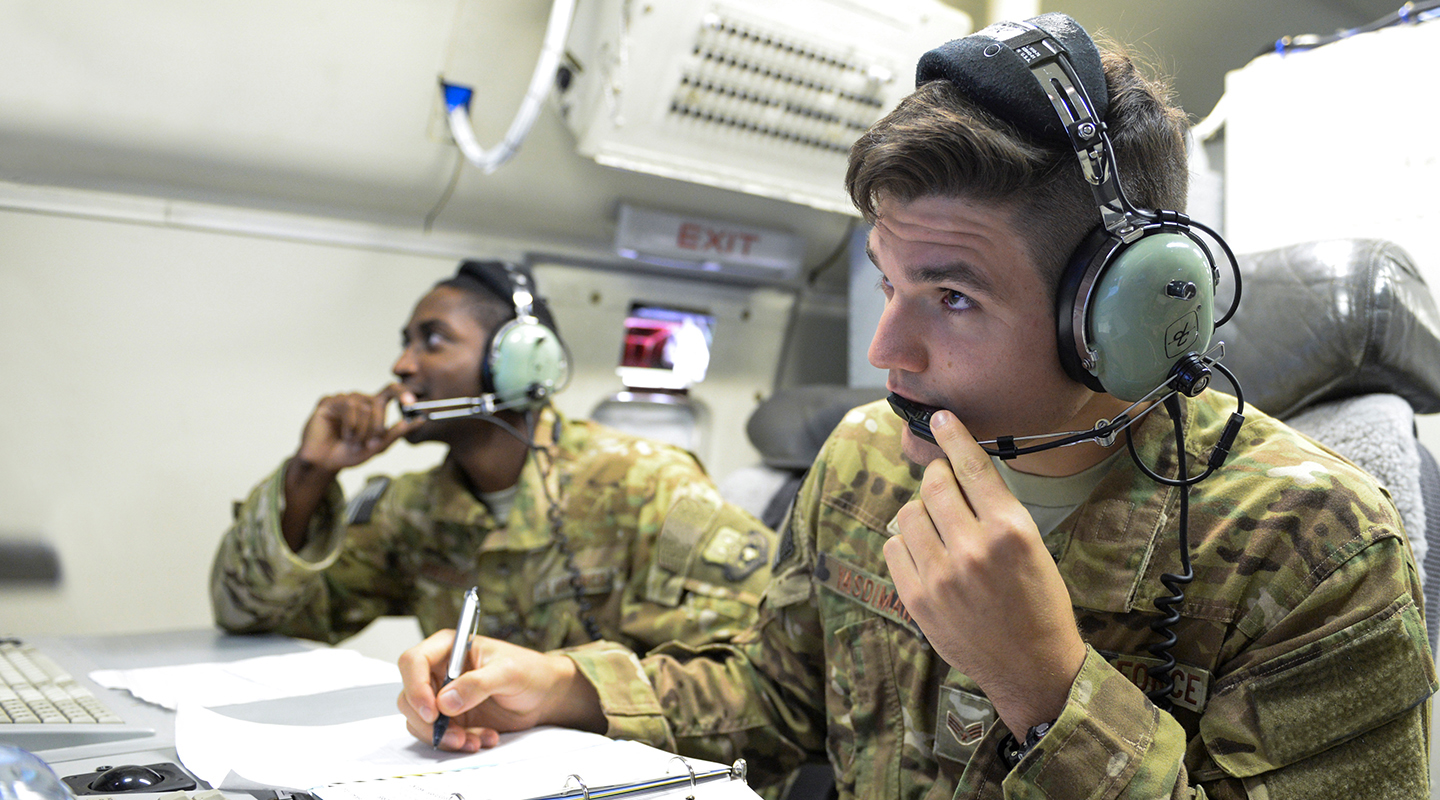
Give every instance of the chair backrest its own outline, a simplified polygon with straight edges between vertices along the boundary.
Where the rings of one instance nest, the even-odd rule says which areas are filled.
[[[1409,256],[1395,244],[1379,240],[1341,239],[1306,243],[1238,257],[1243,278],[1241,305],[1235,317],[1216,334],[1227,345],[1225,362],[1242,380],[1246,401],[1284,420],[1305,408],[1326,400],[1377,392],[1398,394],[1419,414],[1440,413],[1440,317],[1434,297]],[[1227,308],[1234,289],[1228,275],[1222,277],[1216,308]]]
[[[780,526],[803,477],[830,433],[851,408],[886,397],[886,391],[880,387],[852,388],[835,385],[809,385],[776,392],[753,411],[747,423],[747,437],[762,456],[763,464],[738,470],[719,483],[720,491],[726,498],[752,513],[772,528]]]

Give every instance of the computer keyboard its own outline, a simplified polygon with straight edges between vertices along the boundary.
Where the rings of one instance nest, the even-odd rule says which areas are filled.
[[[63,667],[33,646],[14,639],[0,640],[0,726],[38,724],[68,725],[73,724],[122,724],[122,719],[108,708],[87,688],[77,682]],[[0,739],[4,739],[4,728],[0,727]]]

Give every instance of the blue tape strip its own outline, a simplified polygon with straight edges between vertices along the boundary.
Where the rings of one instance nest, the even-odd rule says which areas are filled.
[[[473,90],[469,87],[446,83],[442,83],[442,89],[447,109],[467,108],[473,95]]]

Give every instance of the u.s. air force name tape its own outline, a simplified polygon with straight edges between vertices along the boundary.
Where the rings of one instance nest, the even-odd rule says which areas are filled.
[[[1208,701],[1208,690],[1211,676],[1208,671],[1191,665],[1177,663],[1171,668],[1172,689],[1169,697],[1174,706],[1186,708],[1198,712],[1203,711]],[[1161,660],[1151,657],[1101,652],[1102,656],[1123,675],[1143,691],[1148,692],[1160,686],[1161,682],[1149,674],[1148,668],[1162,664]]]
[[[892,583],[867,571],[820,552],[817,557],[813,575],[819,584],[845,598],[859,603],[874,612],[904,626],[923,639],[923,634],[902,603]]]

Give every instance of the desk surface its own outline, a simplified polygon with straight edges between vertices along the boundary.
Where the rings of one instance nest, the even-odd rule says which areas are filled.
[[[55,659],[128,724],[152,729],[154,734],[133,739],[51,749],[32,749],[62,777],[90,772],[120,764],[178,763],[174,735],[175,712],[136,699],[127,692],[107,689],[92,682],[87,675],[96,669],[129,669],[176,664],[233,661],[260,656],[298,652],[315,645],[276,635],[236,636],[214,629],[186,631],[83,637],[24,637],[27,641]],[[228,715],[260,722],[326,724],[394,713],[394,701],[399,687],[389,684],[307,697],[259,702],[219,709]],[[159,795],[127,792],[124,797],[145,800]]]

